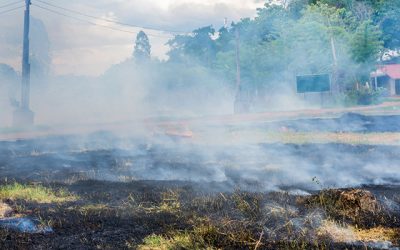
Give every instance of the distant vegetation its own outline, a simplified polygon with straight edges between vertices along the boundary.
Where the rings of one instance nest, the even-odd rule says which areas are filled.
[[[222,114],[231,113],[234,99],[239,96],[249,102],[253,111],[258,111],[299,108],[302,100],[297,100],[295,84],[297,75],[330,74],[336,95],[336,99],[323,106],[340,105],[369,105],[379,102],[382,90],[375,91],[365,87],[371,72],[380,63],[387,61],[399,62],[400,42],[400,0],[283,0],[277,1],[267,0],[262,8],[258,8],[256,16],[227,24],[223,27],[200,27],[189,33],[177,34],[166,43],[171,48],[167,53],[168,59],[160,60],[151,56],[151,40],[144,32],[140,32],[137,36],[133,52],[127,60],[112,67],[100,77],[90,80],[85,78],[59,77],[38,92],[41,98],[32,97],[32,101],[38,111],[44,103],[52,103],[58,114],[62,108],[79,110],[79,119],[74,113],[73,120],[84,120],[92,117],[95,110],[97,118],[123,120],[115,114],[123,114],[129,117],[140,115],[176,116],[205,114]],[[5,65],[0,65],[0,84],[2,105],[11,107],[18,105],[17,90],[18,74]],[[237,61],[240,62],[240,91],[237,90]],[[8,83],[3,78],[11,78],[13,84]],[[33,85],[32,91],[38,90],[38,85]],[[51,112],[45,104],[46,113]],[[68,104],[66,100],[75,100]],[[237,48],[240,55],[238,61]],[[53,93],[57,93],[56,101]]]
[[[348,104],[371,104],[377,101],[378,92],[360,90],[359,86],[363,86],[369,79],[369,74],[382,59],[400,50],[400,1],[394,0],[373,1],[369,0],[291,0],[276,5],[276,1],[267,1],[263,8],[257,9],[257,16],[253,19],[246,18],[216,30],[212,25],[196,29],[191,34],[177,35],[167,43],[170,47],[168,60],[164,62],[150,62],[146,59],[151,45],[141,44],[150,42],[140,34],[136,45],[135,57],[152,66],[159,67],[160,83],[166,90],[177,89],[184,91],[192,88],[211,93],[222,86],[227,87],[235,95],[236,73],[236,43],[240,44],[241,88],[254,104],[264,105],[266,99],[275,94],[293,88],[296,75],[328,73],[333,76],[334,87],[346,96]],[[143,51],[138,51],[141,47]]]

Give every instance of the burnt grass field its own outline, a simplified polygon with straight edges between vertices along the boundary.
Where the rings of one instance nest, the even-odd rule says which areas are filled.
[[[4,142],[0,142],[0,218],[21,217],[32,218],[41,225],[52,228],[52,232],[24,233],[0,226],[0,249],[397,249],[400,245],[400,187],[399,182],[400,146],[337,144],[285,144],[207,145],[165,138],[155,140],[118,138],[109,133],[103,132],[85,136],[66,136]],[[320,119],[275,123],[267,126],[285,126],[297,131],[326,130],[343,133],[398,132],[398,117],[366,117],[350,114],[337,119],[324,120]]]

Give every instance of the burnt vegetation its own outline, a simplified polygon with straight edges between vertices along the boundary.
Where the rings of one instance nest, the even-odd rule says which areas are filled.
[[[397,146],[335,144],[274,144],[214,146],[205,150],[204,146],[178,141],[168,144],[151,143],[137,139],[119,138],[108,133],[98,133],[85,138],[69,136],[1,143],[1,173],[3,177],[0,184],[1,210],[5,218],[14,217],[33,218],[40,228],[51,228],[52,232],[22,233],[5,228],[0,229],[0,248],[7,249],[382,249],[399,246],[400,226],[400,199],[396,176],[380,164],[396,165],[400,161]],[[332,175],[351,176],[357,188],[336,188],[345,185],[335,177],[331,178],[323,172],[333,168]],[[321,121],[316,119],[313,124],[331,122],[333,127],[342,119]],[[381,185],[374,184],[374,178],[380,178]],[[376,174],[373,169],[380,167],[382,173]],[[365,127],[360,120],[360,128]],[[372,170],[364,166],[373,166]],[[219,176],[222,171],[225,178]]]
[[[281,192],[262,193],[242,191],[204,193],[202,185],[174,182],[147,182],[117,183],[97,181],[83,181],[70,185],[53,184],[49,187],[55,189],[64,188],[79,196],[79,200],[60,203],[40,203],[23,200],[8,200],[4,201],[12,208],[14,214],[36,217],[53,228],[54,233],[46,234],[25,234],[2,230],[0,244],[3,249],[48,249],[52,248],[63,249],[137,249],[187,249],[202,248],[217,249],[221,248],[260,249],[379,249],[376,242],[380,239],[390,240],[394,244],[399,244],[399,212],[385,205],[382,194],[375,196],[373,188],[362,190],[325,190],[307,197]],[[350,235],[343,240],[323,229],[327,223]],[[392,202],[399,203],[398,197],[393,196],[399,189],[387,188],[385,199],[392,199]],[[374,240],[370,228],[379,228],[381,235]],[[349,237],[356,240],[352,242],[346,242]],[[353,236],[363,233],[367,236]],[[354,231],[349,231],[348,227],[353,227]],[[361,239],[371,239],[370,243]]]
[[[213,26],[199,28],[190,33],[175,35],[168,41],[168,60],[153,58],[149,36],[142,31],[136,36],[135,49],[131,56],[97,77],[54,76],[54,84],[40,87],[31,99],[43,123],[58,124],[77,121],[76,126],[61,125],[0,129],[0,138],[13,138],[9,141],[0,141],[0,249],[331,249],[398,249],[400,245],[400,133],[399,98],[394,96],[399,88],[396,81],[378,83],[377,71],[373,84],[371,72],[398,61],[400,44],[400,0],[293,0],[289,1],[268,1],[255,12],[255,17],[227,24],[217,31]],[[322,75],[329,76],[329,97],[317,94],[318,104],[308,103],[294,86],[296,76]],[[16,101],[18,73],[8,66],[0,63],[1,96],[9,100],[0,104],[9,110],[22,105]],[[47,47],[42,66],[32,58],[32,73],[39,75],[37,81],[49,78],[50,58]],[[254,113],[222,116],[233,109],[238,113]],[[25,54],[25,71],[30,72],[28,61]],[[64,135],[37,138],[48,133]],[[26,136],[37,139],[12,140]]]

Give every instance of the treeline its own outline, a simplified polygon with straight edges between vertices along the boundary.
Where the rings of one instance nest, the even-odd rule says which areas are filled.
[[[160,76],[159,82],[167,89],[186,89],[197,88],[209,93],[223,86],[227,86],[234,95],[237,78],[237,47],[240,53],[241,89],[255,105],[264,105],[266,100],[278,92],[293,90],[296,75],[329,73],[334,76],[335,86],[340,93],[345,93],[369,80],[370,72],[380,63],[399,53],[400,46],[400,0],[287,0],[278,4],[267,1],[263,8],[258,9],[256,18],[247,18],[216,30],[212,25],[194,30],[191,34],[176,36],[168,42],[170,49],[168,53],[169,59],[163,62],[151,62]],[[137,60],[143,61],[143,54],[150,54],[149,46],[142,44],[144,33],[138,36],[136,48],[144,48],[145,53],[141,53],[135,50]]]

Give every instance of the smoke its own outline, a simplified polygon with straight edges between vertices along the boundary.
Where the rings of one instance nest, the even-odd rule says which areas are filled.
[[[0,127],[5,127],[10,126],[11,121],[13,116],[11,116],[13,107],[17,105],[17,101],[18,81],[19,77],[13,68],[8,65],[4,64],[0,64],[0,122]]]
[[[22,178],[30,180],[71,182],[82,180],[130,181],[134,180],[183,181],[203,183],[218,183],[219,187],[225,190],[232,190],[237,187],[246,190],[270,191],[283,190],[298,194],[306,194],[311,190],[327,188],[359,187],[365,185],[400,185],[400,179],[398,146],[335,144],[295,144],[263,143],[251,140],[248,136],[238,139],[234,131],[239,127],[228,128],[217,124],[210,125],[191,123],[195,137],[188,139],[171,135],[166,135],[163,131],[159,134],[131,126],[132,130],[137,132],[129,135],[106,132],[77,136],[52,137],[34,140],[1,143],[0,148],[2,163],[6,167],[2,169],[2,176],[10,178]],[[274,126],[267,128],[260,125],[262,129],[273,130]],[[335,120],[328,120],[324,123],[335,123]],[[306,122],[298,128],[306,128]],[[25,164],[29,161],[29,169]]]
[[[219,79],[207,73],[206,69],[200,66],[189,68],[184,72],[177,70],[182,65],[165,65],[161,62],[150,61],[140,65],[132,58],[112,67],[100,77],[71,76],[57,77],[50,78],[50,84],[44,88],[38,88],[32,92],[32,107],[36,114],[37,124],[53,125],[70,124],[107,123],[140,120],[151,117],[163,116],[178,117],[189,117],[203,115],[225,114],[233,112],[233,91]]]
[[[225,49],[213,56],[200,56],[208,63],[201,63],[186,54],[187,61],[177,62],[173,60],[161,61],[156,59],[146,62],[137,62],[127,54],[125,60],[113,66],[100,76],[93,77],[70,75],[59,76],[51,74],[52,56],[50,52],[51,45],[45,26],[41,20],[32,17],[31,61],[32,65],[32,108],[36,115],[36,123],[40,125],[96,123],[109,123],[142,119],[158,116],[189,117],[196,116],[229,114],[233,113],[236,88],[235,83],[236,67],[234,50],[229,49],[234,41],[228,42]],[[272,20],[263,20],[261,15],[254,20],[254,26],[258,22],[272,23],[272,30],[267,32],[266,42],[274,36],[275,43],[265,43],[250,41],[256,37],[260,38],[260,34],[251,29],[243,33],[240,49],[241,53],[242,79],[241,86],[250,101],[251,111],[259,112],[275,110],[294,110],[311,106],[295,93],[295,74],[311,74],[326,73],[332,66],[331,45],[329,41],[330,33],[317,21],[322,18],[316,13],[311,13],[299,23],[282,21],[282,17],[273,13]],[[337,40],[337,51],[343,67],[347,67],[347,55],[343,61],[340,55],[346,54],[347,45],[345,41]],[[189,49],[195,55],[199,54],[201,40],[194,43],[197,47]],[[321,97],[316,95],[313,105],[319,108]],[[75,60],[78,68],[82,63],[82,58],[72,57],[70,61]],[[91,59],[99,57],[93,48],[91,52]],[[260,58],[269,58],[260,65],[256,65]],[[295,39],[302,41],[292,46]],[[228,74],[220,73],[227,68]],[[216,46],[209,46],[207,50],[212,49]],[[51,31],[55,28],[50,23]],[[282,29],[287,24],[288,30]],[[307,60],[311,57],[318,60]],[[96,40],[92,44],[101,43]],[[322,99],[330,99],[326,95]],[[219,39],[218,35],[212,39]],[[60,65],[59,61],[53,63]],[[215,57],[215,62],[210,58]],[[83,39],[80,35],[77,39]],[[224,42],[219,40],[217,44]],[[321,54],[315,57],[315,53]],[[67,32],[63,30],[59,33]]]
[[[328,187],[349,187],[371,184],[400,184],[398,147],[334,144],[263,144],[254,130],[267,132],[271,127],[253,123],[245,120],[229,123],[229,117],[222,117],[210,122],[211,116],[232,114],[236,92],[235,79],[236,75],[235,50],[229,50],[215,54],[216,63],[211,64],[208,57],[202,58],[208,63],[199,63],[188,56],[186,61],[161,61],[154,59],[140,62],[128,56],[124,61],[114,65],[100,76],[55,75],[51,73],[50,42],[42,21],[33,19],[33,30],[36,35],[32,39],[34,83],[44,81],[49,84],[33,85],[31,101],[37,124],[49,126],[58,133],[80,134],[80,137],[49,138],[22,142],[1,143],[2,163],[11,170],[0,170],[11,178],[30,178],[69,181],[64,178],[81,179],[97,179],[114,181],[129,180],[145,180],[211,182],[223,183],[226,188],[256,188],[269,191],[283,189],[303,193],[307,190]],[[334,64],[329,33],[311,12],[308,17],[298,22],[276,24],[288,26],[274,43],[264,44],[252,41],[252,34],[242,34],[241,58],[243,91],[249,93],[252,104],[252,111],[293,110],[309,107],[296,93],[294,81],[296,74],[316,74],[328,72]],[[355,132],[372,132],[356,129],[364,124],[353,117],[344,122],[301,121],[290,124],[300,131],[317,131],[318,127],[343,131],[347,123],[356,125]],[[18,75],[12,70],[12,81],[1,81],[1,108],[0,121],[10,120],[11,106],[6,99],[16,97],[15,81]],[[353,73],[354,63],[348,54],[349,40],[335,39],[340,66]],[[290,122],[283,122],[275,127],[271,124],[273,133]],[[246,131],[247,136],[237,137],[234,131]],[[104,130],[111,132],[86,135],[91,132]],[[268,59],[259,64],[259,57]],[[193,136],[186,136],[186,132],[192,132]],[[75,60],[78,68],[81,61]],[[228,73],[220,74],[224,68]]]
[[[30,58],[31,70],[31,82],[33,89],[37,89],[44,85],[46,86],[51,69],[52,57],[50,53],[50,42],[47,30],[43,21],[34,17],[31,17],[30,44],[31,54]]]

